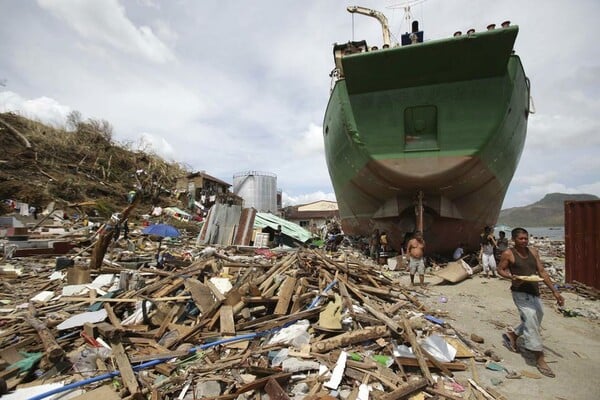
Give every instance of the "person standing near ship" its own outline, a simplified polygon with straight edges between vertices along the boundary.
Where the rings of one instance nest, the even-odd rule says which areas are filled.
[[[274,233],[274,247],[282,247],[283,245],[282,230],[281,225],[278,225],[277,228]]]
[[[521,323],[515,329],[510,329],[502,335],[505,346],[514,352],[520,352],[516,341],[520,336],[523,340],[522,347],[532,352],[536,359],[536,366],[540,373],[548,377],[556,377],[545,361],[541,336],[541,324],[543,316],[543,312],[539,288],[537,281],[526,281],[516,277],[538,275],[552,292],[559,306],[564,306],[564,299],[554,286],[543,266],[536,249],[528,247],[529,234],[524,228],[514,228],[511,233],[515,246],[503,252],[498,269],[499,275],[512,281],[511,288],[513,300],[520,314]]]
[[[454,250],[453,255],[453,259],[456,261],[463,257],[464,253],[464,244],[461,242],[458,247]]]
[[[370,239],[370,255],[373,260],[377,261],[379,257],[380,239],[380,234],[378,229],[376,227],[373,232]]]
[[[486,278],[489,278],[490,269],[493,277],[496,277],[496,268],[497,270],[496,262],[494,256],[494,249],[497,244],[494,237],[491,226],[486,226],[480,242],[480,258],[482,263]]]
[[[409,266],[411,285],[414,285],[414,278],[417,271],[419,275],[420,284],[423,285],[424,281],[425,266],[424,259],[425,242],[423,238],[422,232],[417,231],[412,239],[408,242],[407,247],[407,252],[409,256]]]
[[[497,264],[498,265],[500,261],[502,253],[509,248],[508,238],[506,238],[506,234],[505,231],[500,231],[499,234],[495,251],[495,260]]]

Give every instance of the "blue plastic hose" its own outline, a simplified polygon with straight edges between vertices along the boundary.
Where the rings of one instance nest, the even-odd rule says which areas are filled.
[[[47,397],[93,383],[114,377],[120,375],[120,369],[115,371],[69,384],[32,397],[28,400],[41,400]],[[284,326],[254,333],[241,335],[230,338],[221,339],[214,342],[208,343],[192,348],[189,352],[191,355],[199,350],[204,350],[211,347],[242,340],[248,340],[275,332],[296,322],[296,320],[292,320],[287,322]],[[148,361],[133,367],[134,371],[142,370],[164,362],[174,357],[171,356]],[[311,303],[307,309],[315,308],[321,298],[320,293]],[[325,288],[323,292],[329,291],[338,281],[334,280]]]

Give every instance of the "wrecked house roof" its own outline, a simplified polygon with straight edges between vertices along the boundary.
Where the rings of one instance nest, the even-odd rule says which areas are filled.
[[[207,180],[209,180],[220,184],[229,187],[233,186],[232,185],[226,182],[208,174],[204,172],[200,171],[201,172],[197,172],[191,173],[185,176],[186,179],[190,179],[198,177],[201,177]]]
[[[276,230],[279,224],[281,225],[282,233],[305,244],[307,242],[314,237],[310,232],[296,224],[274,215],[270,213],[257,213],[254,222],[254,227],[262,229],[268,227]]]

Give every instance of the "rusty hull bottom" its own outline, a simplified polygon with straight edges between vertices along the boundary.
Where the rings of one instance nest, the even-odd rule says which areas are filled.
[[[451,255],[456,247],[461,243],[465,244],[465,251],[474,251],[479,249],[479,236],[482,230],[482,224],[472,221],[461,220],[439,217],[433,220],[430,228],[425,230],[424,235],[424,239],[426,243],[426,255],[438,254],[447,256]],[[402,229],[403,224],[401,223],[400,218],[390,218],[384,221],[376,221],[366,218],[358,218],[351,222],[347,220],[342,220],[342,228],[345,234],[352,235],[356,235],[369,236],[373,228],[378,228],[380,232],[385,231],[387,234],[388,241],[392,248],[399,253],[403,243],[407,231]],[[363,227],[372,227],[370,232],[361,228]]]
[[[470,251],[479,248],[479,236],[485,226],[494,224],[499,213],[507,188],[486,166],[479,157],[438,157],[440,158],[401,160],[382,160],[369,162],[340,193],[339,203],[343,229],[346,234],[369,236],[375,228],[388,233],[388,239],[395,250],[399,251],[402,243],[407,232],[412,233],[416,226],[414,206],[418,190],[424,193],[424,234],[429,254],[451,255],[453,251],[462,241]]]

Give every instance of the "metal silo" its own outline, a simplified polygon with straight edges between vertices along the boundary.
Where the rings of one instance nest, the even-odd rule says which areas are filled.
[[[254,207],[258,212],[266,212],[277,213],[277,176],[271,173],[256,171],[248,171],[235,174],[233,177],[233,192],[244,199],[244,208]]]

